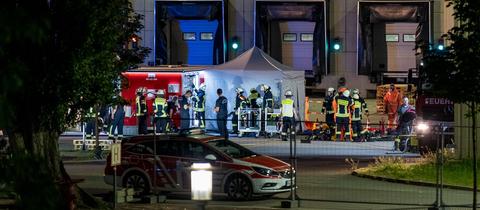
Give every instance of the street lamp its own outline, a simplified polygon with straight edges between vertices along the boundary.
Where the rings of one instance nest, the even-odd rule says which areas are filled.
[[[205,209],[205,202],[212,199],[212,174],[211,167],[210,163],[193,163],[191,167],[191,199],[197,201],[203,201],[199,207],[199,209]]]

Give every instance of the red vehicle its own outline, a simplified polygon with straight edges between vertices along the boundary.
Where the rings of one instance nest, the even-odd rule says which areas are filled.
[[[175,136],[157,136],[156,145],[157,157],[156,166],[157,173],[154,181],[154,167],[153,163],[154,157],[154,141],[153,136],[136,136],[122,142],[121,160],[122,164],[117,167],[117,186],[133,187],[137,194],[148,194],[153,187],[160,191],[179,192],[190,192],[190,173],[189,168],[193,162],[210,162],[213,167],[213,193],[226,193],[231,200],[248,200],[254,195],[272,195],[278,193],[290,191],[293,179],[289,164],[274,158],[256,153],[233,142],[217,137],[198,138]],[[104,178],[106,183],[113,185],[113,168],[107,164]],[[107,163],[111,162],[108,156]]]
[[[149,116],[151,116],[153,111],[152,105],[156,92],[161,89],[165,91],[165,97],[170,100],[172,97],[176,97],[180,98],[185,88],[191,88],[193,84],[197,87],[205,81],[201,71],[205,68],[197,66],[191,66],[187,67],[179,66],[158,66],[154,67],[143,67],[125,72],[123,75],[126,79],[126,83],[122,89],[121,95],[130,105],[126,108],[130,110],[127,114],[124,121],[124,130],[127,135],[132,135],[136,134],[137,128],[137,119],[132,115],[135,110],[135,105],[136,93],[139,88],[144,88],[148,91],[146,97]],[[174,113],[171,117],[175,127],[179,127],[179,113]],[[152,125],[151,119],[147,122],[150,129]]]

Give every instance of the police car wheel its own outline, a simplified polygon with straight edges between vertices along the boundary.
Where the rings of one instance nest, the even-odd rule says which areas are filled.
[[[228,179],[226,186],[226,190],[227,194],[230,199],[238,201],[241,200],[247,200],[251,199],[252,195],[252,186],[249,180],[245,177],[241,175],[234,175]]]
[[[132,188],[134,189],[135,197],[140,197],[140,196],[148,194],[150,191],[150,185],[147,178],[142,174],[137,172],[134,172],[127,174],[124,179],[123,185],[128,188]]]

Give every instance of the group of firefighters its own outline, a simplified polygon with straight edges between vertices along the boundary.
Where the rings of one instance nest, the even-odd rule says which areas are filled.
[[[188,90],[182,95],[179,101],[175,95],[169,101],[165,97],[165,91],[161,89],[155,92],[155,98],[152,103],[152,114],[150,118],[146,99],[147,91],[145,87],[137,89],[133,116],[137,117],[139,135],[147,134],[147,120],[153,119],[154,132],[159,133],[176,132],[177,128],[173,123],[172,118],[176,112],[180,112],[180,124],[178,132],[182,134],[190,133],[191,113],[192,108],[200,128],[204,129],[206,124],[205,119],[206,86],[202,83],[198,89]],[[358,89],[349,90],[343,86],[336,91],[331,86],[327,91],[321,112],[325,117],[325,121],[331,131],[335,128],[334,140],[358,141],[362,130],[362,114],[369,115],[367,104],[361,96]],[[239,134],[239,125],[238,127],[240,109],[251,108],[262,110],[268,112],[274,110],[274,100],[271,88],[263,83],[260,87],[263,96],[254,88],[250,89],[249,97],[245,96],[245,90],[239,87],[235,89],[236,93],[234,111],[229,113],[227,109],[228,100],[223,95],[222,89],[217,90],[218,97],[214,110],[217,115],[217,126],[221,135],[228,138],[228,131],[226,127],[228,115],[232,115],[232,133]],[[94,109],[90,108],[86,115],[87,120],[86,135],[87,139],[94,137],[95,116],[107,116],[104,125],[105,130],[111,139],[121,139],[123,135],[123,121],[125,117],[124,105],[116,105],[106,109],[106,113],[95,113]],[[282,139],[286,140],[288,129],[295,125],[295,118],[298,118],[292,91],[288,90],[284,93],[285,99],[281,101],[280,110],[281,133]],[[395,123],[397,112],[402,103],[402,97],[392,84],[384,97],[388,118],[388,124],[391,129]],[[252,126],[256,126],[258,120],[251,120]],[[262,112],[261,122],[266,120]],[[249,116],[254,119],[258,116]]]
[[[369,113],[367,105],[363,97],[361,97],[358,89],[354,89],[351,91],[344,87],[340,87],[336,93],[335,88],[329,87],[323,104],[321,113],[325,115],[325,121],[329,128],[335,128],[335,135],[333,136],[333,140],[339,140],[360,141],[360,135],[363,131],[362,120],[363,113],[368,117]],[[405,107],[409,107],[408,97],[402,97],[400,92],[396,89],[394,84],[391,84],[388,91],[383,97],[385,109],[388,117],[388,129],[394,130],[397,123],[398,119],[398,114],[402,114]]]
[[[369,113],[365,100],[361,97],[358,89],[354,89],[351,91],[344,87],[339,88],[337,92],[331,87],[327,89],[327,93],[323,104],[321,113],[325,115],[325,121],[329,128],[335,127],[335,135],[333,136],[333,140],[351,140],[359,141],[359,136],[363,129],[362,126],[362,116],[364,112],[367,116]]]

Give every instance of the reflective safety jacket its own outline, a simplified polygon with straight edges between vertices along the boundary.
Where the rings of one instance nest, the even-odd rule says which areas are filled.
[[[144,96],[137,96],[136,99],[136,115],[138,116],[142,116],[146,115],[147,111],[147,109],[146,100]]]
[[[167,103],[166,99],[162,98],[155,98],[154,102],[153,103],[154,116],[157,117],[167,117]]]
[[[206,97],[205,91],[201,90],[197,90],[199,91],[196,91],[196,96],[193,97],[192,100],[194,103],[194,111],[199,112],[203,112],[205,111],[205,107]]]
[[[274,105],[273,100],[273,95],[271,91],[270,90],[266,90],[263,97],[263,101],[262,108],[269,108],[273,109]]]
[[[248,98],[249,103],[252,109],[253,108],[258,108],[257,100],[260,96],[258,92],[254,91],[252,92],[251,92]]]
[[[333,95],[331,96],[326,96],[324,101],[322,105],[322,113],[330,114],[334,114],[334,110],[332,106],[333,100],[334,100],[334,96]]]
[[[238,95],[238,93],[235,101],[235,110],[238,110],[240,108],[247,108],[247,103],[248,103],[246,98],[242,95]]]
[[[354,103],[354,107],[352,113],[352,121],[359,121],[362,119],[362,115],[364,111],[368,111],[366,102],[365,101],[363,98],[358,98],[360,99],[353,99]]]
[[[283,100],[282,101],[281,103],[282,105],[281,111],[282,117],[294,117],[294,101],[292,99],[288,98]]]
[[[90,107],[88,111],[85,116],[87,118],[95,118],[95,112],[93,108],[94,107]]]
[[[351,111],[354,107],[354,103],[352,99],[350,97],[346,97],[342,95],[339,95],[333,100],[332,107],[333,108],[335,113],[335,117],[342,117],[349,118],[351,113]]]

